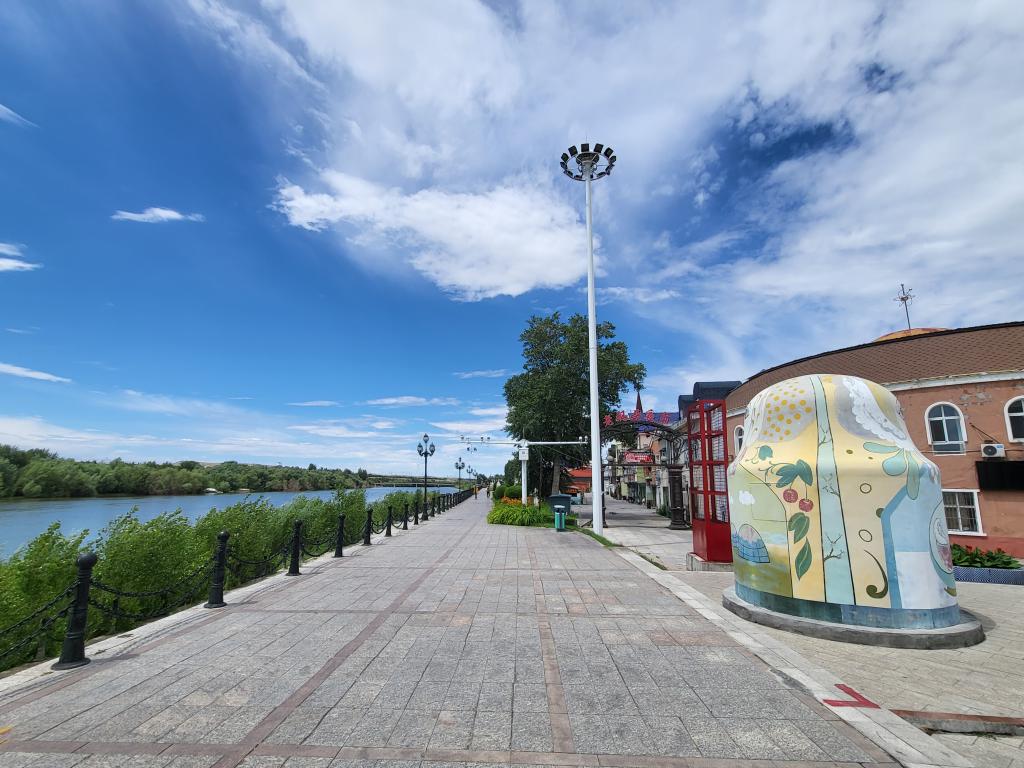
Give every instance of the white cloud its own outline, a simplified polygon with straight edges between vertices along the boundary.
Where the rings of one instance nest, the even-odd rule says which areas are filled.
[[[458,400],[454,398],[426,398],[418,396],[410,396],[402,396],[379,398],[366,401],[367,405],[391,407],[447,406],[454,406],[459,404]]]
[[[454,372],[453,375],[461,379],[486,378],[497,378],[506,377],[509,372],[505,369],[489,369],[485,370],[481,370]]]
[[[0,257],[0,272],[11,271],[31,271],[39,268],[41,265],[24,261],[19,259]]]
[[[116,211],[111,217],[113,220],[143,223],[160,223],[178,221],[186,221],[201,222],[206,219],[201,213],[182,213],[172,209],[159,207],[150,207],[141,212],[131,212],[120,210]]]
[[[34,370],[15,365],[4,363],[0,363],[0,374],[5,374],[21,378],[25,378],[50,382],[63,383],[70,383],[72,379],[44,372]]]
[[[323,422],[315,424],[291,425],[288,429],[322,437],[333,438],[374,438],[380,435],[377,431],[358,430],[337,422]]]
[[[338,401],[328,400],[310,400],[312,401],[296,402],[287,403],[291,406],[302,407],[334,407],[339,405]]]
[[[598,293],[602,302],[616,300],[628,302],[650,303],[679,298],[680,292],[674,289],[657,289],[641,286],[603,286]]]
[[[478,192],[428,188],[409,194],[344,173],[328,170],[321,175],[319,186],[326,191],[310,191],[284,180],[281,184],[276,205],[292,224],[316,231],[335,224],[353,225],[361,230],[360,243],[385,253],[400,247],[411,266],[436,284],[460,299],[475,300],[503,295],[516,296],[537,287],[559,288],[575,284],[585,271],[585,244],[577,212],[552,191],[550,185],[525,178],[510,178],[497,186]]]
[[[15,244],[0,242],[0,272],[9,271],[31,271],[40,268],[40,264],[28,262],[21,258],[23,251],[21,247]]]
[[[23,117],[18,113],[2,104],[0,104],[0,121],[7,122],[22,127],[36,127],[35,124]]]
[[[13,328],[9,327],[5,329],[7,332],[19,335],[29,335],[35,332],[31,329]]]
[[[263,25],[276,44],[301,53],[325,85],[308,100],[322,112],[308,174],[280,184],[276,204],[296,227],[331,230],[344,257],[400,275],[405,263],[460,299],[520,294],[539,286],[572,286],[583,274],[579,187],[556,176],[555,156],[584,135],[612,142],[621,159],[613,177],[595,186],[595,213],[608,285],[643,287],[629,310],[685,336],[677,370],[694,375],[717,370],[738,378],[763,365],[870,338],[898,326],[899,312],[889,299],[902,281],[920,296],[912,308],[914,324],[946,326],[996,321],[1024,314],[1020,245],[1024,238],[1024,163],[1019,126],[1024,124],[1024,96],[1015,73],[1024,69],[1024,19],[1015,0],[963,3],[687,4],[640,4],[625,16],[580,15],[572,4],[534,3],[501,6],[473,3],[388,5],[353,14],[343,5],[274,0],[272,14],[238,16]],[[802,136],[830,131],[842,140],[811,154]],[[564,84],[601,82],[576,100]],[[686,295],[685,317],[673,292]]]
[[[239,407],[204,399],[146,393],[130,389],[123,389],[104,401],[108,404],[126,410],[139,412],[178,416],[231,417],[246,418],[249,412]]]

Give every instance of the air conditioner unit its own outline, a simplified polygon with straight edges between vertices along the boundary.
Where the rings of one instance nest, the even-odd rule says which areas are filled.
[[[986,443],[981,446],[981,452],[984,458],[1005,458],[1006,453],[1004,444],[992,443]]]

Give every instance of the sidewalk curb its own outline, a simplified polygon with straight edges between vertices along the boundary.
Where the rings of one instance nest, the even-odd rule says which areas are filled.
[[[662,586],[764,661],[770,668],[802,685],[819,703],[908,768],[972,768],[975,764],[887,709],[829,705],[825,700],[850,699],[849,695],[838,686],[843,682],[832,673],[808,660],[795,650],[761,630],[759,625],[746,622],[678,578],[672,572],[659,570],[635,553],[623,547],[616,547],[611,550]]]

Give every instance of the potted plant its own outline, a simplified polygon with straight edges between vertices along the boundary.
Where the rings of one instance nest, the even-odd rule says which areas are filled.
[[[1024,585],[1024,570],[1018,560],[1001,549],[988,550],[951,544],[954,577],[957,581],[1001,584]]]

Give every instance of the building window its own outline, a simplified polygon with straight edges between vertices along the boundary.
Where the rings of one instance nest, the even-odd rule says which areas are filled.
[[[1008,402],[1006,408],[1007,432],[1011,441],[1019,441],[1024,442],[1024,397],[1019,397]]]
[[[929,441],[935,453],[963,453],[965,449],[963,418],[959,410],[951,404],[945,403],[938,403],[928,409],[926,417]]]
[[[982,534],[977,503],[977,490],[943,490],[943,500],[947,525],[950,532],[955,533]]]
[[[734,453],[738,455],[743,446],[744,430],[742,425],[739,425],[734,428]]]

